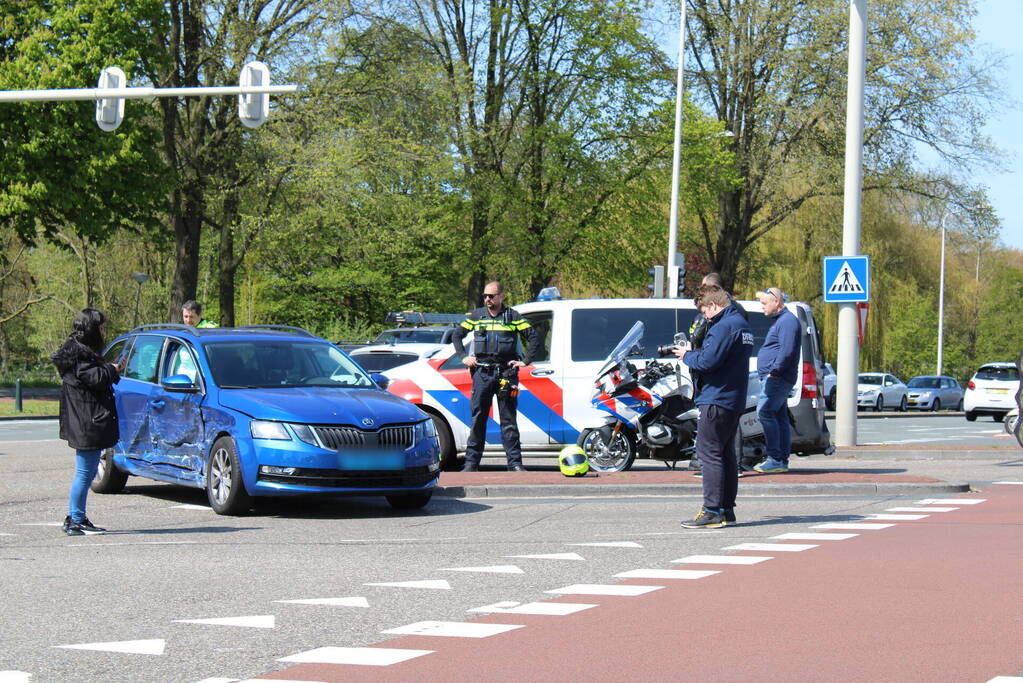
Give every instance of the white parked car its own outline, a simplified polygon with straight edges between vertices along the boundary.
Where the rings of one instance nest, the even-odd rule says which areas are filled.
[[[821,389],[821,393],[824,398],[827,409],[831,410],[835,410],[837,397],[836,391],[837,379],[837,374],[830,363],[823,363],[823,371],[820,379]]]
[[[1010,410],[1017,407],[1016,395],[1020,388],[1020,379],[1016,364],[1009,362],[996,362],[982,365],[968,383],[964,399],[964,407],[966,419],[972,422],[978,416],[987,415],[1000,422]]]
[[[937,411],[943,409],[962,410],[964,392],[957,380],[948,376],[918,376],[913,378],[907,383],[908,391],[908,408],[915,409]]]
[[[365,346],[348,351],[350,357],[369,373],[381,373],[418,360],[432,358],[439,352],[447,348],[449,344],[439,343],[391,343]]]
[[[879,412],[888,407],[897,407],[899,411],[906,411],[908,402],[906,385],[894,375],[887,373],[861,373],[858,377],[858,406],[862,408],[871,408]]]

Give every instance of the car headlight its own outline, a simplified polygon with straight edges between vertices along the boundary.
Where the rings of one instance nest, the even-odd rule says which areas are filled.
[[[415,424],[415,441],[418,442],[425,439],[432,439],[437,437],[436,427],[432,418],[429,418],[421,422]]]
[[[299,440],[310,445],[316,446],[320,445],[317,440],[311,425],[290,423],[290,426]]]
[[[268,421],[254,420],[250,422],[250,433],[253,438],[273,440],[291,440],[291,437],[283,423]]]

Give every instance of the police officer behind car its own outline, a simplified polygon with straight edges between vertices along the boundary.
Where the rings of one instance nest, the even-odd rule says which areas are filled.
[[[509,471],[523,471],[520,438],[516,421],[518,382],[518,369],[529,364],[539,351],[541,340],[529,323],[516,311],[503,305],[504,295],[500,282],[492,281],[485,286],[483,296],[485,305],[471,313],[452,337],[455,349],[469,368],[473,379],[471,404],[472,416],[471,432],[466,447],[464,471],[478,471],[485,441],[488,415],[495,395],[497,397],[501,428],[502,441],[506,454]],[[470,331],[474,332],[471,353],[467,354],[461,339]],[[517,339],[520,334],[523,338],[527,356],[520,360],[517,351]]]

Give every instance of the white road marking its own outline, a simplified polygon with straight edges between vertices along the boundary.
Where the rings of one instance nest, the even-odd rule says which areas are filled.
[[[924,500],[915,501],[916,504],[923,505],[929,505],[933,504],[940,505],[972,505],[982,503],[986,501],[986,499],[922,499]]]
[[[259,679],[245,679],[238,682],[241,683],[326,683],[321,681],[286,679],[271,679],[261,678]]]
[[[997,481],[992,484],[999,485],[1023,485],[1023,481]]]
[[[832,533],[795,532],[791,533],[785,533],[772,537],[772,539],[783,540],[834,540],[832,541],[845,540],[858,536],[860,534],[850,533]]]
[[[0,683],[29,683],[32,676],[32,673],[12,670],[7,670],[5,671],[0,671]]]
[[[887,512],[946,512],[958,510],[958,507],[895,507],[886,509]]]
[[[360,607],[369,608],[368,600],[364,597],[341,597],[339,598],[305,599],[285,600],[274,601],[275,603],[315,605],[354,607]]]
[[[15,526],[40,526],[57,527],[61,527],[63,523],[61,522],[34,522],[30,523],[19,523]]]
[[[437,589],[451,590],[452,588],[446,580],[423,580],[419,581],[393,582],[366,583],[367,586],[401,587],[406,588]]]
[[[594,604],[545,602],[533,602],[524,604],[508,601],[466,610],[469,612],[478,613],[526,614],[530,615],[563,616],[599,606]]]
[[[587,542],[585,543],[571,543],[566,545],[573,546],[604,547],[629,548],[643,548],[643,546],[634,542]]]
[[[996,676],[985,683],[1017,683],[1023,680],[1023,676]]]
[[[141,640],[106,642],[52,646],[57,648],[68,649],[91,650],[132,654],[163,655],[165,647],[165,639],[150,639],[148,640]]]
[[[799,552],[818,547],[816,544],[797,544],[781,543],[777,544],[767,543],[744,543],[725,547],[724,550],[772,551],[787,552]]]
[[[7,533],[0,533],[0,536],[14,536],[17,534]],[[0,678],[0,683],[2,683],[3,680],[4,679]],[[0,672],[0,673],[4,673],[2,672]]]
[[[381,631],[382,634],[409,635],[466,638],[485,638],[525,627],[522,625],[461,622],[435,621],[421,621],[397,628]]]
[[[714,570],[684,570],[662,569],[644,569],[631,570],[615,574],[615,578],[638,578],[661,579],[680,579],[691,580],[703,578],[720,573],[720,571]]]
[[[212,678],[207,678],[195,683],[236,683],[241,679],[218,677],[214,677]]]
[[[429,654],[435,651],[368,647],[321,647],[279,659],[276,661],[295,663],[318,663],[386,666]]]
[[[174,509],[193,510],[212,511],[211,507],[197,504],[181,504],[170,506],[165,509]]]
[[[612,585],[592,584],[575,584],[545,592],[551,594],[563,594],[621,596],[634,597],[663,588],[663,586]]]
[[[878,530],[896,526],[892,524],[859,522],[833,522],[814,525],[810,528],[837,529],[860,530]]]
[[[275,617],[272,615],[254,615],[250,616],[215,618],[192,619],[174,620],[174,623],[182,623],[227,626],[271,629],[275,627]]]
[[[485,566],[473,567],[451,568],[445,568],[438,570],[441,571],[476,572],[481,573],[519,574],[525,573],[521,568],[513,565],[500,565],[498,566]]]
[[[561,560],[584,561],[586,559],[576,553],[554,553],[552,554],[520,555],[503,556],[509,558],[540,559]]]
[[[722,555],[692,555],[670,561],[674,563],[718,564],[743,565],[751,565],[772,559],[772,557],[762,556]]]
[[[85,547],[98,548],[103,547],[126,546],[159,545],[176,545],[197,544],[197,541],[149,541],[127,542],[102,542],[98,541],[91,543],[76,543],[68,544],[67,547]]]
[[[874,513],[864,517],[864,521],[876,520],[899,521],[913,521],[927,518],[930,515],[924,514],[890,514]]]

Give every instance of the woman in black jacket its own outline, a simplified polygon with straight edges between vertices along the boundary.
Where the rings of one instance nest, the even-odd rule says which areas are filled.
[[[68,512],[61,529],[69,536],[90,533],[103,533],[105,529],[97,527],[87,518],[85,509],[89,487],[97,472],[102,451],[115,445],[119,436],[118,421],[112,386],[119,381],[123,365],[123,359],[118,366],[107,362],[102,358],[103,341],[106,319],[101,311],[94,309],[84,309],[74,317],[73,332],[51,358],[63,380],[60,404],[60,437],[76,450],[76,471],[70,488]]]

